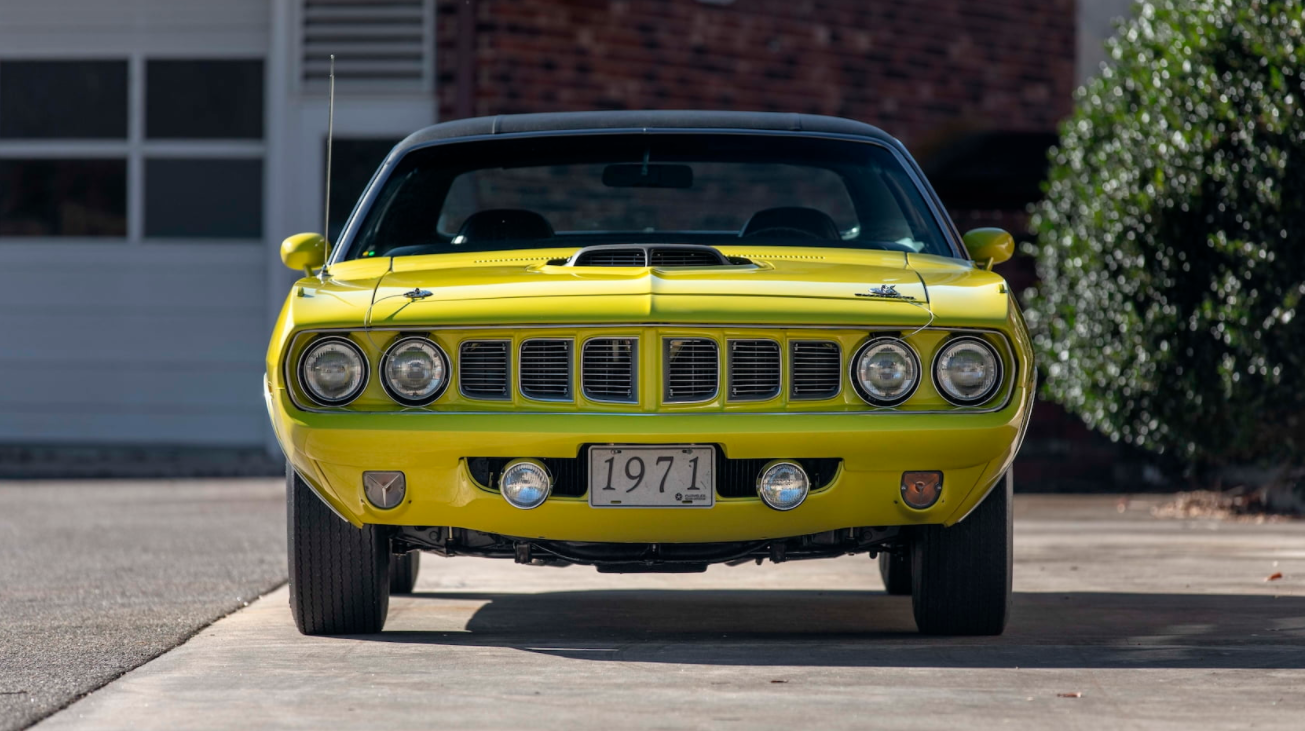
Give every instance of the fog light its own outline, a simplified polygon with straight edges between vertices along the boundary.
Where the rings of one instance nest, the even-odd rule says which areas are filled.
[[[535,460],[519,459],[511,462],[506,466],[500,480],[500,492],[508,503],[520,509],[532,509],[542,504],[548,497],[552,484],[552,479],[544,465]]]
[[[364,471],[363,476],[364,492],[369,502],[374,506],[381,509],[391,509],[399,505],[403,500],[406,493],[406,481],[404,473],[397,471]]]
[[[797,462],[777,460],[769,463],[762,471],[757,484],[758,494],[767,505],[775,510],[786,511],[795,508],[803,502],[809,491],[809,480],[803,468]]]
[[[943,473],[935,471],[903,472],[901,488],[901,494],[905,503],[911,507],[918,509],[929,508],[937,502],[941,493]]]

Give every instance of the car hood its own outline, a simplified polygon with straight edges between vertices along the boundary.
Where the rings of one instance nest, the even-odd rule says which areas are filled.
[[[548,261],[567,256],[571,250],[417,256],[344,263],[333,266],[329,280],[304,295],[335,311],[346,304],[356,310],[370,308],[362,319],[381,327],[437,325],[441,324],[686,323],[789,324],[921,326],[945,320],[955,325],[996,326],[1007,318],[1006,286],[1000,277],[962,260],[879,251],[785,248],[778,251],[742,251],[721,250],[729,256],[746,256],[753,264],[711,268],[608,268],[550,265]]]

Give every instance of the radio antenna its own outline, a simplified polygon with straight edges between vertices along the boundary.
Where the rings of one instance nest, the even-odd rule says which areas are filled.
[[[326,141],[324,218],[323,233],[325,245],[325,258],[319,276],[324,280],[331,253],[331,246],[329,229],[330,215],[330,201],[333,129],[334,92],[335,86],[334,67],[335,55],[330,55],[328,102],[328,127]]]

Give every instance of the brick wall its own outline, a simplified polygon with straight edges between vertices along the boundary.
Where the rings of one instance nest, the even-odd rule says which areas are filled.
[[[848,117],[876,124],[922,151],[962,132],[978,129],[1049,130],[1069,111],[1075,71],[1075,0],[881,0],[822,2],[798,0],[737,0],[728,4],[686,0],[473,0],[463,11],[463,0],[440,1],[438,61],[442,119],[514,112],[640,108],[711,108],[810,112]],[[459,108],[457,43],[469,28],[474,67],[470,109]],[[460,12],[474,12],[474,23],[457,21]]]

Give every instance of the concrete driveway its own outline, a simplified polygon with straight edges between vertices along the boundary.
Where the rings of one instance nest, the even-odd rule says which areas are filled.
[[[22,728],[190,638],[195,632],[285,581],[284,480],[234,480],[0,481],[0,731]]]
[[[711,570],[695,576],[610,576],[582,568],[544,569],[483,560],[425,557],[417,596],[393,600],[387,632],[374,637],[305,638],[292,627],[284,587],[206,629],[196,637],[49,718],[38,728],[413,728],[775,728],[1086,729],[1301,728],[1305,712],[1305,526],[1150,520],[1146,503],[1132,502],[1121,512],[1117,498],[1024,497],[1017,502],[1016,608],[1009,632],[1001,638],[943,639],[914,635],[908,599],[884,596],[872,563],[864,557]]]

